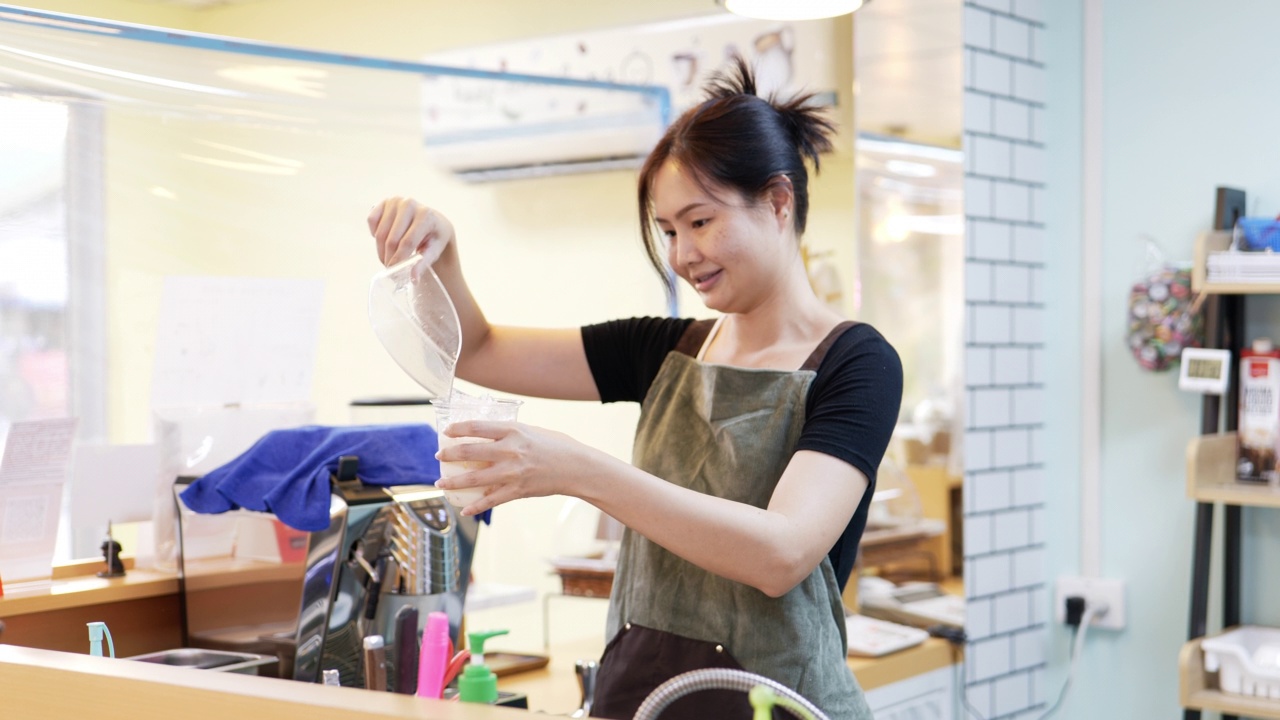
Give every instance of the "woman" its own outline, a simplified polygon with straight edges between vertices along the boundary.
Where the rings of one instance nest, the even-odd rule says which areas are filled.
[[[606,649],[599,671],[593,715],[628,719],[651,690],[677,673],[703,667],[742,667],[795,689],[833,718],[871,718],[870,711],[845,661],[847,645],[841,591],[850,574],[865,523],[876,471],[896,422],[902,387],[901,365],[893,348],[869,325],[845,322],[813,294],[798,247],[808,211],[807,156],[817,168],[819,152],[829,148],[832,126],[801,98],[782,104],[756,97],[751,71],[740,60],[731,76],[711,82],[708,100],[688,111],[670,127],[642,167],[639,183],[640,224],[650,260],[663,277],[668,266],[722,316],[715,322],[643,317],[560,331],[490,325],[468,290],[459,266],[453,227],[445,217],[415,201],[393,197],[373,209],[368,222],[381,260],[389,266],[418,251],[429,257],[456,305],[465,341],[456,367],[460,378],[503,392],[564,399],[642,402],[631,466],[555,432],[516,423],[473,422],[451,425],[449,435],[491,438],[496,441],[442,449],[439,459],[492,464],[439,483],[448,488],[484,487],[488,495],[462,511],[470,515],[518,498],[562,494],[585,499],[626,526],[610,604]],[[663,717],[729,717],[727,705],[747,706],[744,693],[698,692],[679,701]]]

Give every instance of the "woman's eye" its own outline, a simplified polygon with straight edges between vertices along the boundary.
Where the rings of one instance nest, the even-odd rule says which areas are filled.
[[[662,233],[667,239],[674,239],[675,235],[675,230],[663,230]]]
[[[692,222],[691,226],[696,229],[700,228],[706,225],[711,220],[707,219],[697,219]]]

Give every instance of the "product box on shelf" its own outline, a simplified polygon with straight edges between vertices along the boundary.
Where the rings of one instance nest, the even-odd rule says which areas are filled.
[[[1242,351],[1240,360],[1238,437],[1239,449],[1237,464],[1237,478],[1244,481],[1269,482],[1277,480],[1277,451],[1280,446],[1280,350],[1273,347],[1270,339],[1256,339],[1251,348]]]

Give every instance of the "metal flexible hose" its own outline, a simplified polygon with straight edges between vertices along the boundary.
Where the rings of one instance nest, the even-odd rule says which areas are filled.
[[[786,700],[778,704],[803,720],[828,720],[827,716],[810,702],[792,690],[773,680],[747,671],[723,668],[711,668],[691,671],[671,678],[653,690],[646,698],[634,716],[634,720],[655,720],[671,703],[688,694],[703,690],[739,690],[747,694],[755,686],[764,685]]]

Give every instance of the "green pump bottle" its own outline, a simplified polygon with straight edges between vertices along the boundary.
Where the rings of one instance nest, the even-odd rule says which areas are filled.
[[[494,630],[496,631],[468,633],[471,656],[469,663],[458,681],[459,700],[463,702],[493,704],[498,700],[497,677],[484,662],[484,644],[490,637],[508,634],[508,630]]]

